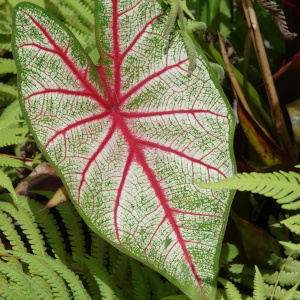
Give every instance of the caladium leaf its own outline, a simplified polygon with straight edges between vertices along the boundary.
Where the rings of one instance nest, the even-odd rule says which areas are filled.
[[[13,49],[18,71],[19,96],[23,113],[34,136],[43,153],[59,173],[77,210],[90,227],[119,249],[143,262],[162,274],[179,287],[192,299],[210,299],[214,297],[217,283],[218,259],[232,195],[229,191],[212,191],[199,188],[193,181],[209,182],[232,176],[235,172],[232,144],[234,117],[222,91],[213,75],[206,59],[200,52],[195,70],[188,76],[189,61],[184,41],[175,28],[167,41],[163,36],[168,17],[159,2],[152,0],[97,0],[95,9],[96,39],[101,61],[99,67],[94,65],[72,33],[59,21],[41,8],[28,3],[17,4],[13,14]]]

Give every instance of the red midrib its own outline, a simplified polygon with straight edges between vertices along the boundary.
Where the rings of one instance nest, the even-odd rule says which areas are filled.
[[[124,171],[123,176],[126,176],[129,170],[131,160],[134,156],[138,160],[150,182],[156,194],[165,213],[165,217],[169,220],[171,226],[177,237],[179,244],[180,244],[186,260],[192,271],[203,296],[204,299],[206,299],[199,276],[198,275],[195,266],[187,249],[185,243],[178,226],[173,216],[165,194],[158,181],[153,171],[148,165],[144,154],[134,137],[131,133],[120,113],[116,111],[114,113],[117,125],[121,130],[130,147],[129,156]],[[141,88],[152,79],[171,69],[179,66],[188,60],[187,59],[172,66],[167,66],[159,72],[151,75],[134,87],[126,94],[121,96],[121,75],[122,57],[120,53],[118,19],[118,0],[113,0],[113,22],[112,27],[113,35],[114,63],[115,87],[116,95],[115,104],[119,106],[134,93]],[[115,207],[114,217],[115,227],[117,227],[117,215],[118,203]],[[123,177],[120,186],[124,184],[125,178]],[[118,201],[122,193],[118,193],[117,199]],[[119,240],[118,230],[117,232],[117,236]]]
[[[152,186],[161,205],[165,213],[165,215],[169,221],[171,226],[177,237],[177,239],[182,249],[184,256],[190,267],[194,275],[205,300],[205,295],[202,287],[200,279],[195,268],[195,266],[187,249],[183,238],[179,229],[179,227],[173,215],[167,199],[153,171],[148,165],[146,159],[145,155],[128,128],[126,124],[121,118],[117,118],[117,125],[121,130],[125,138],[128,142],[129,146],[135,157],[139,163],[142,167]]]

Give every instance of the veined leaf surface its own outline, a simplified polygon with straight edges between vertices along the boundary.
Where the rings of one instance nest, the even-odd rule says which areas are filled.
[[[140,260],[161,273],[185,292],[192,299],[214,299],[217,284],[218,258],[232,196],[229,191],[211,191],[199,188],[193,181],[209,182],[232,176],[235,171],[232,149],[234,116],[203,55],[199,53],[197,66],[192,75],[188,76],[188,58],[184,42],[176,30],[172,30],[169,41],[163,38],[167,16],[158,1],[142,0],[100,0],[96,2],[95,17],[97,44],[101,59],[99,67],[94,65],[72,33],[54,17],[39,7],[28,3],[20,3],[14,8],[13,49],[18,71],[19,96],[23,113],[34,136],[43,153],[58,171],[77,209],[89,226],[119,249]]]

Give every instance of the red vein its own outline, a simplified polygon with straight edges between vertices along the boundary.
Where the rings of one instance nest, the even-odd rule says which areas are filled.
[[[147,147],[156,148],[161,150],[167,152],[173,153],[179,156],[187,159],[193,162],[198,163],[204,166],[208,169],[210,169],[214,170],[224,177],[225,178],[226,178],[225,174],[215,167],[214,167],[203,162],[199,159],[196,159],[185,154],[181,152],[165,146],[155,143],[143,140],[137,139],[136,138],[136,143],[144,145]]]
[[[89,97],[93,95],[87,93],[83,91],[75,91],[64,89],[49,89],[45,88],[45,90],[37,92],[31,94],[25,98],[23,99],[26,100],[27,100],[32,97],[38,95],[43,95],[51,93],[60,93],[68,95],[81,96]]]
[[[79,185],[78,192],[78,205],[80,205],[80,195],[83,184],[85,181],[85,176],[91,165],[99,154],[100,154],[103,149],[107,144],[115,131],[116,125],[116,121],[114,121],[108,132],[108,133],[98,148],[91,157],[89,161],[85,167],[82,173],[82,178]]]
[[[62,59],[65,63],[70,69],[73,73],[80,81],[86,89],[90,90],[95,100],[100,104],[107,109],[108,109],[108,107],[106,103],[104,98],[102,98],[92,84],[84,80],[83,76],[80,73],[73,62],[69,59],[66,53],[64,53],[63,49],[56,44],[45,28],[40,25],[34,18],[27,13],[23,11],[23,13],[27,15],[31,20],[44,35],[48,40],[51,45],[53,46],[57,53]],[[36,46],[39,47],[38,43]]]
[[[80,125],[88,123],[93,121],[102,119],[106,117],[106,116],[110,114],[110,112],[104,112],[104,113],[87,118],[84,119],[76,122],[68,126],[61,130],[56,132],[48,141],[45,147],[45,150],[53,140],[59,135],[64,134],[68,131]]]
[[[183,252],[185,258],[188,264],[194,275],[198,285],[205,300],[205,295],[202,286],[201,282],[196,269],[189,252],[188,251],[178,225],[173,215],[170,207],[168,202],[169,202],[153,171],[147,163],[145,156],[143,152],[139,146],[137,140],[135,139],[123,120],[120,117],[117,121],[119,127],[126,138],[132,151],[134,151],[135,155],[139,163],[142,167],[151,184],[156,195],[159,200],[162,207],[165,213],[165,216],[168,220],[175,234]],[[164,220],[160,223],[162,224]]]
[[[121,246],[122,244],[119,237],[119,231],[117,221],[117,212],[119,207],[121,194],[124,186],[125,182],[130,166],[132,162],[133,156],[133,151],[131,150],[128,156],[123,173],[122,178],[118,191],[115,203],[114,214],[114,224],[118,241]]]
[[[218,117],[222,117],[227,118],[227,116],[224,116],[208,110],[195,109],[197,110],[189,109],[191,110],[177,110],[158,112],[149,112],[145,113],[141,112],[134,113],[126,112],[121,112],[120,115],[126,118],[140,118],[144,117],[161,116],[165,115],[182,114],[187,114],[192,113],[190,114],[199,113],[206,113],[214,115]]]
[[[183,211],[179,209],[171,209],[171,211],[177,214],[186,214],[195,216],[208,217],[223,219],[223,217],[215,215],[208,214],[204,214],[191,212]]]
[[[149,26],[150,25],[156,20],[164,14],[159,14],[161,15],[158,15],[152,19],[147,23],[146,24],[143,28],[136,36],[129,46],[126,49],[121,56],[121,60],[123,60],[130,50],[132,50],[132,49],[137,42],[146,31],[146,30]]]
[[[125,101],[133,94],[143,87],[145,84],[158,77],[162,74],[174,68],[178,67],[184,63],[189,60],[188,58],[184,60],[177,63],[177,64],[169,66],[167,66],[161,70],[155,73],[154,73],[143,80],[138,84],[134,87],[128,92],[120,98],[120,104],[121,104]]]
[[[127,13],[127,12],[131,11],[140,4],[143,0],[138,1],[134,6],[133,6],[122,12],[118,14],[118,17],[122,16],[122,15]]]
[[[115,102],[120,98],[121,82],[121,63],[120,50],[118,29],[118,1],[113,2],[113,17],[112,24],[113,38],[114,64],[114,69],[115,87],[115,91],[117,99],[116,98]]]

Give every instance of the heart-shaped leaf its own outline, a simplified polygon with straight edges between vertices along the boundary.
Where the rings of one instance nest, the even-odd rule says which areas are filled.
[[[78,211],[90,227],[120,250],[142,261],[162,274],[179,287],[192,299],[210,299],[214,297],[217,283],[218,259],[232,195],[229,191],[211,191],[199,188],[193,181],[216,181],[234,174],[234,161],[232,151],[232,143],[234,116],[205,58],[200,52],[193,75],[188,76],[189,61],[184,41],[175,28],[167,41],[163,36],[168,18],[161,5],[155,0],[97,0],[95,9],[96,39],[101,59],[99,67],[94,65],[72,33],[59,21],[41,8],[28,3],[20,3],[14,8],[13,49],[18,71],[19,96],[23,113],[34,136],[43,153],[59,173]]]

